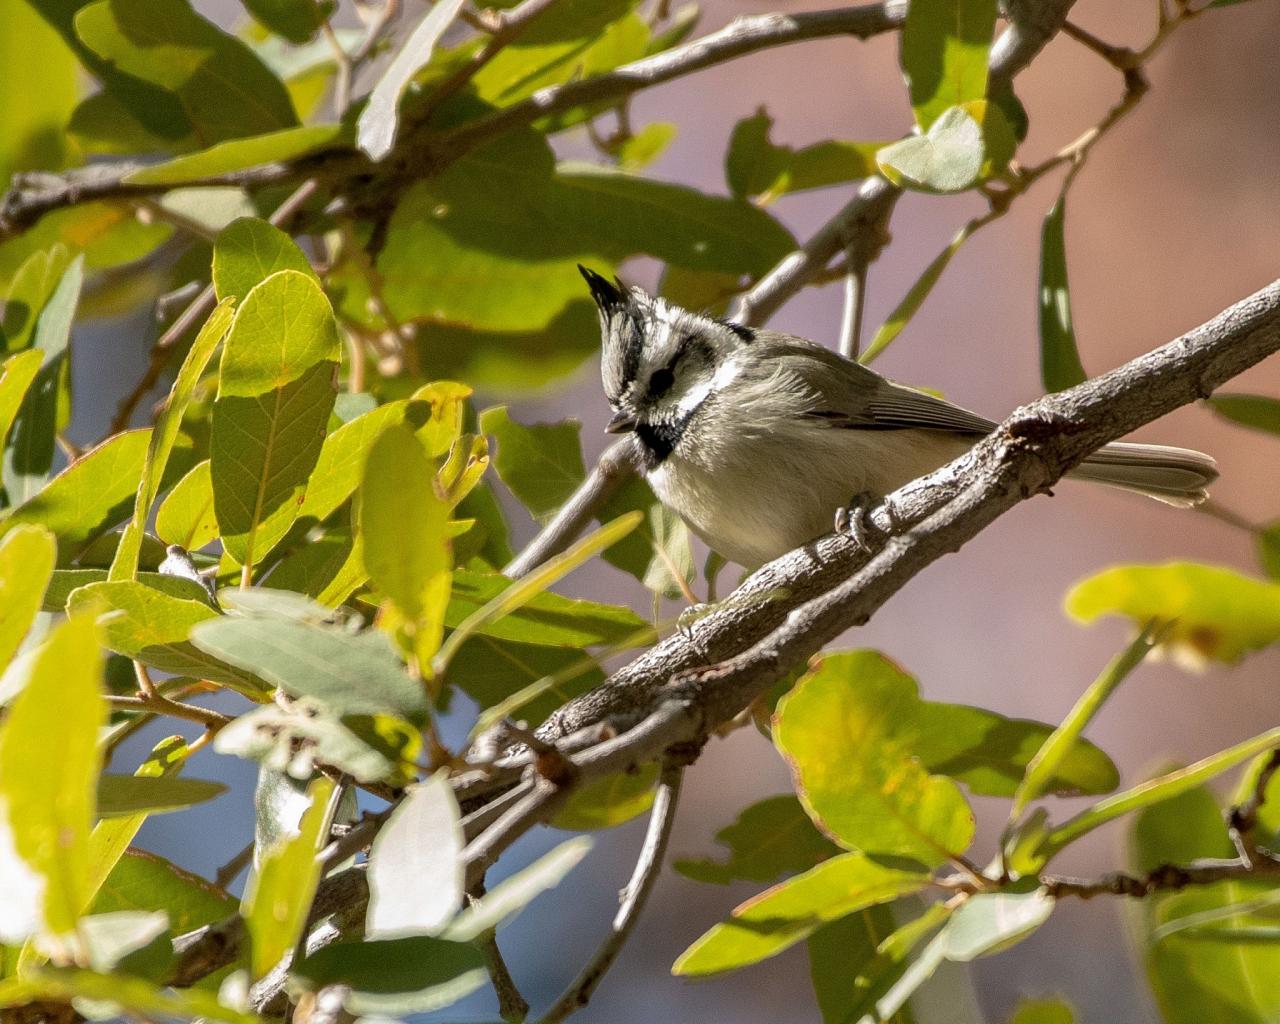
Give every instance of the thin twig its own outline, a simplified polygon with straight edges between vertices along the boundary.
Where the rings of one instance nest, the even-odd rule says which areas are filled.
[[[848,256],[848,267],[845,277],[845,295],[838,349],[841,354],[850,360],[858,358],[861,348],[861,337],[864,314],[868,271],[868,262],[855,253],[851,246]]]
[[[1249,797],[1231,810],[1228,821],[1229,833],[1241,860],[1244,864],[1255,865],[1267,861],[1274,863],[1273,858],[1266,852],[1259,849],[1256,838],[1257,829],[1260,822],[1260,813],[1266,801],[1269,784],[1280,769],[1280,748],[1274,750],[1260,768],[1256,777]]]
[[[1086,899],[1099,895],[1110,895],[1143,898],[1160,891],[1177,891],[1191,886],[1212,884],[1224,881],[1280,875],[1280,862],[1264,861],[1252,864],[1232,859],[1219,861],[1197,861],[1187,865],[1164,864],[1141,876],[1132,875],[1121,872],[1110,873],[1095,879],[1082,879],[1051,875],[1042,876],[1041,881],[1048,893],[1055,898],[1070,896]]]
[[[494,933],[491,929],[477,941],[485,958],[486,968],[498,999],[499,1015],[509,1024],[521,1024],[526,1018],[530,1008],[528,1003],[521,993],[511,974],[499,947]]]
[[[231,723],[232,719],[214,710],[172,700],[158,693],[151,696],[129,695],[107,695],[106,700],[109,706],[119,710],[146,712],[195,722],[202,725],[213,733]]]
[[[506,849],[535,825],[549,818],[569,796],[572,787],[556,785],[540,777],[530,791],[503,814],[483,833],[464,848],[462,859],[466,866],[466,880],[468,885],[475,885]]]
[[[556,1024],[586,1006],[605,975],[613,964],[632,931],[657,879],[673,827],[679,797],[683,768],[679,765],[665,764],[651,811],[646,836],[630,880],[621,895],[621,905],[612,923],[611,932],[582,971],[552,1006],[540,1019],[539,1024]]]
[[[333,106],[335,116],[340,120],[350,105],[353,70],[353,61],[344,48],[329,20],[327,18],[321,25],[321,31],[333,55],[336,70],[334,83]]]
[[[230,859],[217,869],[214,878],[214,884],[221,889],[226,889],[235,879],[252,861],[256,843],[250,841]]]

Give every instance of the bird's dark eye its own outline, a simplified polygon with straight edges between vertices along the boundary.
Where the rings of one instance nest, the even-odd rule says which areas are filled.
[[[671,369],[664,367],[653,372],[649,379],[649,396],[653,398],[660,397],[669,391],[674,382],[674,375]]]

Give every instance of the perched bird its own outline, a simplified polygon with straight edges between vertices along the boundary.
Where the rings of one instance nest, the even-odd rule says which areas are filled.
[[[856,496],[880,497],[956,458],[996,427],[992,421],[931,395],[900,385],[810,340],[697,314],[580,266],[599,310],[603,337],[602,381],[614,414],[607,428],[612,433],[635,432],[643,471],[657,496],[716,552],[752,569],[830,531],[837,515]],[[1207,498],[1205,488],[1218,476],[1215,461],[1205,454],[1175,447],[1119,442],[1102,447],[1068,475],[1140,493],[1171,505],[1189,507]]]

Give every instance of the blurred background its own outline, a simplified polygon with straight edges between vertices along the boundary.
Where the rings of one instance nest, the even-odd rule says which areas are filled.
[[[1181,30],[1148,68],[1153,89],[1135,113],[1095,149],[1070,196],[1066,233],[1076,330],[1086,371],[1096,375],[1175,336],[1275,278],[1280,267],[1280,60],[1280,2],[1259,0],[1206,14]],[[928,699],[980,704],[1009,715],[1057,722],[1127,636],[1119,621],[1082,629],[1060,611],[1071,583],[1111,563],[1192,558],[1257,572],[1250,537],[1215,519],[1115,492],[1067,484],[1014,510],[959,553],[932,567],[840,646],[880,648],[917,676]],[[676,121],[680,134],[649,174],[724,194],[723,156],[733,124],[765,104],[776,121],[773,141],[798,146],[829,138],[894,139],[912,122],[892,35],[865,42],[833,39],[765,52],[641,94],[633,105],[634,122]],[[1058,193],[1058,177],[1040,183],[1007,215],[966,243],[927,302],[876,368],[996,418],[1039,394],[1036,310],[1040,221]],[[700,885],[667,870],[627,950],[581,1021],[799,1022],[817,1020],[803,945],[746,972],[698,984],[670,977],[674,957],[757,887]],[[1065,903],[1032,939],[970,971],[979,1018],[955,985],[937,981],[922,1020],[1003,1020],[1022,995],[1063,994],[1087,1021],[1154,1023],[1156,1013],[1128,946],[1119,900]],[[1194,674],[1167,663],[1147,663],[1115,696],[1090,732],[1132,783],[1163,762],[1193,760],[1276,723],[1280,706],[1280,653],[1273,649],[1232,668]],[[555,892],[536,903],[501,936],[515,978],[535,1009],[551,1001],[603,938],[639,846],[642,821],[599,835],[595,853]],[[749,728],[711,744],[687,779],[672,846],[673,857],[709,855],[714,834],[750,802],[789,789],[788,773],[766,740]],[[1028,164],[1048,156],[1098,120],[1122,94],[1120,75],[1086,48],[1059,36],[1015,83],[1032,125],[1020,158]],[[1280,515],[1280,442],[1228,425],[1203,408],[1187,408],[1141,432],[1139,438],[1208,450],[1222,466],[1214,498],[1251,521]],[[179,816],[153,816],[139,842],[208,877],[251,838],[253,766],[203,751],[191,773],[232,782],[233,793]],[[984,209],[974,198],[905,195],[892,220],[893,242],[872,269],[866,321],[869,336],[963,222]],[[136,319],[92,323],[75,338],[76,442],[100,437],[118,400],[145,367],[151,327]],[[478,406],[507,401],[522,421],[580,418],[588,459],[604,448],[606,411],[593,361],[552,391],[481,394]],[[1080,0],[1071,20],[1109,42],[1141,48],[1154,30],[1155,2]],[[841,288],[805,290],[771,321],[778,328],[834,344],[841,314]],[[801,240],[848,199],[847,188],[781,198],[773,210]],[[1073,847],[1060,870],[1087,875],[1124,867],[1123,831],[1112,827]],[[650,606],[638,584],[601,563],[565,581],[564,592]],[[717,29],[739,14],[812,9],[813,3],[705,1],[699,33]],[[980,863],[993,851],[1006,804],[978,798]],[[524,840],[500,866],[505,875],[565,838],[544,830]],[[1233,384],[1230,390],[1280,394],[1280,363],[1271,361]],[[477,996],[438,1016],[448,1021],[497,1019],[490,997]],[[196,7],[229,26],[243,9],[222,0]],[[653,288],[659,268],[637,260],[623,275]],[[526,512],[509,506],[517,544],[534,534]],[[562,136],[562,156],[592,156],[585,137]],[[131,761],[157,737],[150,732],[121,753]]]

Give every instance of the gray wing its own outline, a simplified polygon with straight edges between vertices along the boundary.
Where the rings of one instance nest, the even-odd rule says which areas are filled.
[[[812,407],[805,413],[836,428],[869,429],[936,429],[983,436],[996,428],[994,422],[935,396],[895,383],[867,368],[817,344],[798,337],[762,331],[759,335],[760,353],[763,363],[777,365],[774,360],[785,360],[787,368],[801,378],[812,397]]]

